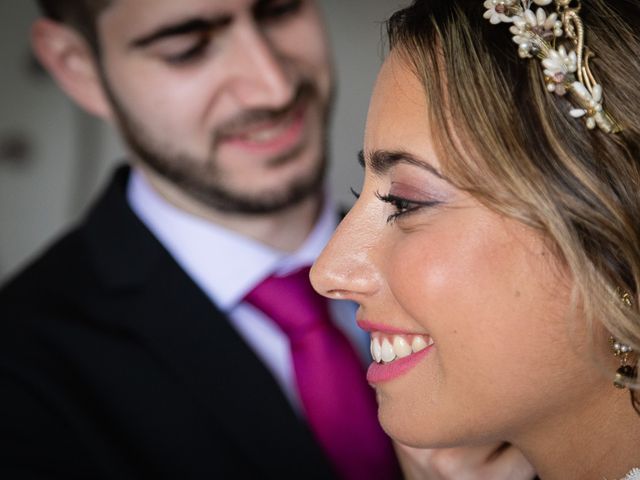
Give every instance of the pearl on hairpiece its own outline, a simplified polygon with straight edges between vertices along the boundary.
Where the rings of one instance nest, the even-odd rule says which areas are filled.
[[[484,14],[484,18],[489,20],[493,24],[498,24],[502,22],[509,23],[513,20],[509,14],[515,7],[517,0],[485,0],[484,6],[487,10]]]
[[[513,40],[518,46],[518,53],[521,58],[540,58],[544,70],[546,89],[560,96],[572,93],[570,100],[577,105],[568,113],[575,118],[584,118],[587,127],[592,130],[596,125],[603,131],[609,133],[620,131],[620,127],[615,121],[603,108],[602,87],[597,84],[589,68],[588,62],[589,56],[584,45],[584,30],[582,21],[578,15],[579,9],[570,7],[573,0],[485,0],[484,5],[487,10],[484,15],[492,24],[511,23],[510,30]],[[556,10],[548,13],[543,7],[555,2]],[[533,4],[540,6],[535,11],[531,8]]]

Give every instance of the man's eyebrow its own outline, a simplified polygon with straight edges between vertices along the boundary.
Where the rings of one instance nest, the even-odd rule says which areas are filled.
[[[376,175],[384,175],[390,168],[399,163],[403,163],[416,166],[420,168],[425,169],[437,177],[446,181],[449,181],[440,171],[426,160],[420,159],[411,153],[405,151],[395,150],[391,151],[387,150],[377,150],[365,153],[362,149],[358,155],[358,159],[361,166],[365,167],[365,157],[369,160],[368,164]]]
[[[177,36],[192,33],[207,32],[227,26],[232,22],[232,17],[227,15],[220,16],[208,19],[199,17],[187,19],[178,23],[166,25],[158,28],[152,32],[144,35],[129,42],[130,48],[143,48],[159,40],[173,36]]]

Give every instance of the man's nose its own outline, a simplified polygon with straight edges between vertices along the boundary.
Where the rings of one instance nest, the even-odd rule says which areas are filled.
[[[274,42],[255,24],[244,25],[235,32],[234,41],[234,46],[231,50],[228,77],[231,84],[231,89],[238,102],[245,108],[265,108],[276,109],[281,108],[291,102],[296,92],[296,82],[288,58],[278,49],[278,45]]]

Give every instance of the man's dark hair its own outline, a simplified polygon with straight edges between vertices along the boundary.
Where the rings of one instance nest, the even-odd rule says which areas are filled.
[[[112,0],[37,0],[41,10],[45,16],[51,19],[68,25],[80,33],[85,39],[96,54],[100,52],[97,30],[97,17],[111,4]]]

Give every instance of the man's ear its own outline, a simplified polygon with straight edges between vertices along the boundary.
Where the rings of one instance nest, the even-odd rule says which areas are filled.
[[[111,109],[101,81],[94,53],[81,35],[71,28],[65,25],[46,18],[40,18],[33,23],[31,30],[31,39],[32,47],[38,59],[49,72],[61,88],[83,109],[92,114],[105,119],[110,119],[112,115]]]

